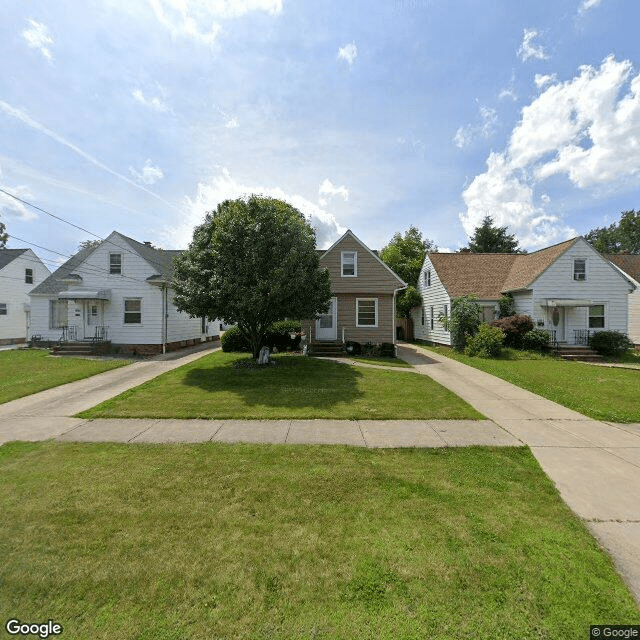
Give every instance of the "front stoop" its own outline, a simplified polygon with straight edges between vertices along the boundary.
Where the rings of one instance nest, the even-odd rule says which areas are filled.
[[[51,349],[51,354],[59,356],[88,356],[103,355],[109,352],[110,346],[110,341],[102,342],[79,341],[77,342],[68,342],[53,346]]]
[[[603,357],[586,346],[560,345],[556,351],[556,354],[562,358],[569,361],[595,362],[599,362],[603,361]]]
[[[310,345],[309,354],[313,356],[322,357],[339,357],[344,355],[344,349],[341,341],[313,341]]]

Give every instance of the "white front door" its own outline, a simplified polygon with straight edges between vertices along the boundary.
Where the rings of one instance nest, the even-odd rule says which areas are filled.
[[[559,342],[565,342],[565,307],[555,307],[549,310],[551,328],[556,331],[556,340]]]
[[[330,302],[328,313],[320,315],[316,323],[316,339],[320,341],[328,341],[337,339],[337,300],[334,296]]]
[[[85,300],[84,305],[84,332],[83,337],[86,339],[93,338],[95,334],[95,326],[101,324],[100,313],[100,303],[96,300]]]

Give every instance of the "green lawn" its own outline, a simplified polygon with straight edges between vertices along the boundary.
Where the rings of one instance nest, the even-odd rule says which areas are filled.
[[[624,423],[640,423],[640,370],[596,366],[584,363],[564,361],[556,358],[512,350],[505,350],[505,356],[497,359],[486,359],[466,356],[446,347],[423,347],[482,370],[595,419]]]
[[[638,623],[640,612],[610,561],[576,516],[572,515],[527,448],[491,448],[376,450],[327,446],[61,444],[50,443],[11,443],[0,448],[0,555],[0,611],[24,621],[53,620],[63,625],[64,636],[78,640],[261,638],[456,639],[500,640],[588,638],[589,623]]]
[[[109,360],[101,361],[78,358],[56,357],[51,357],[47,351],[38,350],[13,349],[0,352],[0,404],[5,402],[90,376],[132,363],[127,360]]]
[[[371,369],[314,358],[284,354],[273,357],[277,365],[264,368],[235,368],[234,363],[248,363],[251,359],[241,354],[219,351],[156,378],[80,414],[84,418],[111,417],[278,419],[282,418],[387,419],[482,419],[482,415],[454,394],[429,378],[418,374]]]

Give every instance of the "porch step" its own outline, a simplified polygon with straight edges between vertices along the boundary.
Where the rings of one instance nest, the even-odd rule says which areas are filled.
[[[556,354],[562,358],[569,361],[598,362],[603,360],[603,357],[587,347],[583,346],[560,345],[556,351]]]
[[[98,354],[103,354],[108,352],[110,346],[110,342],[101,342],[93,343],[89,341],[79,341],[77,342],[69,342],[56,345],[51,348],[51,354],[61,356],[90,356]]]
[[[321,357],[338,357],[344,354],[342,342],[336,341],[331,341],[327,342],[311,342],[310,347],[310,351],[311,355]]]

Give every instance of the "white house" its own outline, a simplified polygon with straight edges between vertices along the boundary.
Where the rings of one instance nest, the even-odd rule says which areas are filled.
[[[174,257],[181,251],[156,249],[149,243],[141,243],[115,231],[96,247],[85,248],[71,258],[31,292],[31,334],[45,341],[81,341],[110,342],[110,350],[121,353],[154,354],[214,339],[219,335],[219,322],[198,318],[191,318],[185,313],[179,312],[173,303],[171,284]]]
[[[628,295],[635,290],[634,282],[598,253],[581,236],[529,254],[430,253],[427,255],[420,276],[419,289],[424,304],[412,311],[415,338],[441,344],[450,344],[450,334],[444,328],[440,318],[449,314],[452,297],[472,294],[479,297],[484,320],[489,322],[497,317],[499,299],[507,293],[513,296],[516,313],[530,316],[538,327],[548,329],[559,343],[574,344],[586,344],[589,333],[602,329],[628,332]]]
[[[1,248],[0,253],[0,344],[9,344],[25,342],[30,322],[29,291],[42,282],[51,273],[31,249],[13,249]]]
[[[628,333],[629,337],[634,343],[636,347],[640,347],[640,255],[636,254],[605,254],[604,257],[610,261],[628,277],[636,287],[635,291],[628,295]]]

